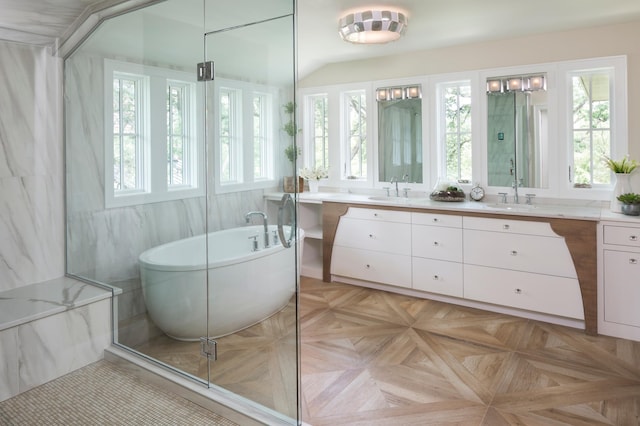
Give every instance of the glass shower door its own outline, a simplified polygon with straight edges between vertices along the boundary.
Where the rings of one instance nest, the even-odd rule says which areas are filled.
[[[211,31],[205,34],[205,64],[200,73],[206,80],[206,130],[208,187],[207,191],[208,267],[207,288],[209,341],[215,341],[215,356],[211,356],[208,373],[210,386],[231,392],[283,424],[299,423],[297,321],[297,246],[294,239],[287,248],[286,237],[293,234],[295,214],[282,213],[284,228],[278,229],[278,197],[264,197],[270,193],[280,192],[282,176],[292,174],[291,165],[284,157],[284,148],[295,142],[281,129],[290,118],[283,107],[294,102],[294,29],[293,2],[271,1],[233,1],[234,13],[223,13],[228,6],[207,2],[206,25]]]

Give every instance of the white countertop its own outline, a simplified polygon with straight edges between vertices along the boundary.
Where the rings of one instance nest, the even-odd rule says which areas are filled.
[[[564,204],[560,201],[534,199],[533,205],[519,204],[504,204],[490,201],[486,202],[465,201],[459,202],[451,202],[433,201],[426,197],[392,197],[336,192],[320,192],[314,193],[305,192],[297,194],[299,203],[314,203],[319,204],[325,201],[329,202],[404,207],[466,212],[473,212],[536,217],[564,218],[582,220],[605,221],[616,221],[634,224],[640,224],[640,216],[630,216],[611,212],[607,204],[600,201],[571,201]],[[284,193],[271,193],[264,196],[269,200],[279,200]]]

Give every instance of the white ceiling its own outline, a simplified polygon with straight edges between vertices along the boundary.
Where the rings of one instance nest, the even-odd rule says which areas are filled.
[[[345,61],[483,41],[621,22],[640,19],[640,0],[537,0],[533,1],[495,0],[391,0],[384,2],[368,0],[298,0],[298,48],[299,76],[304,76],[328,63]],[[44,45],[53,45],[57,37],[62,37],[86,8],[98,4],[119,2],[114,0],[0,0],[0,39]],[[353,45],[341,40],[337,32],[337,21],[347,11],[375,6],[394,7],[406,12],[409,22],[407,33],[401,40],[384,45]],[[207,9],[217,16],[233,13],[235,19],[241,19],[243,13],[260,9],[265,13],[265,0],[208,0]],[[182,10],[195,10],[199,7],[184,8],[187,4],[200,5],[199,0],[179,0]],[[278,10],[290,4],[290,0],[276,0]],[[181,19],[176,12],[174,19]],[[202,22],[202,16],[195,17]]]

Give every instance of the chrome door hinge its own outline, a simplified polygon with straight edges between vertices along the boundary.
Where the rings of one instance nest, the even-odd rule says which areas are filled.
[[[202,356],[212,360],[217,360],[217,343],[215,340],[204,337],[200,338],[201,347],[200,351]]]
[[[197,66],[197,81],[214,81],[214,61],[206,61],[208,62],[198,63]]]

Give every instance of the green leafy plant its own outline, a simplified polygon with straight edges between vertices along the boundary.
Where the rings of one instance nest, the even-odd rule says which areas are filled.
[[[634,160],[630,160],[628,155],[618,162],[614,160],[609,157],[604,156],[604,161],[606,165],[609,169],[615,173],[630,174],[638,167],[638,163]]]
[[[624,204],[640,204],[640,194],[634,193],[627,193],[620,195],[617,197],[618,201],[622,202]]]
[[[285,155],[290,162],[293,163],[297,157],[301,154],[301,151],[299,147],[297,147],[293,144],[287,146],[284,151]]]

